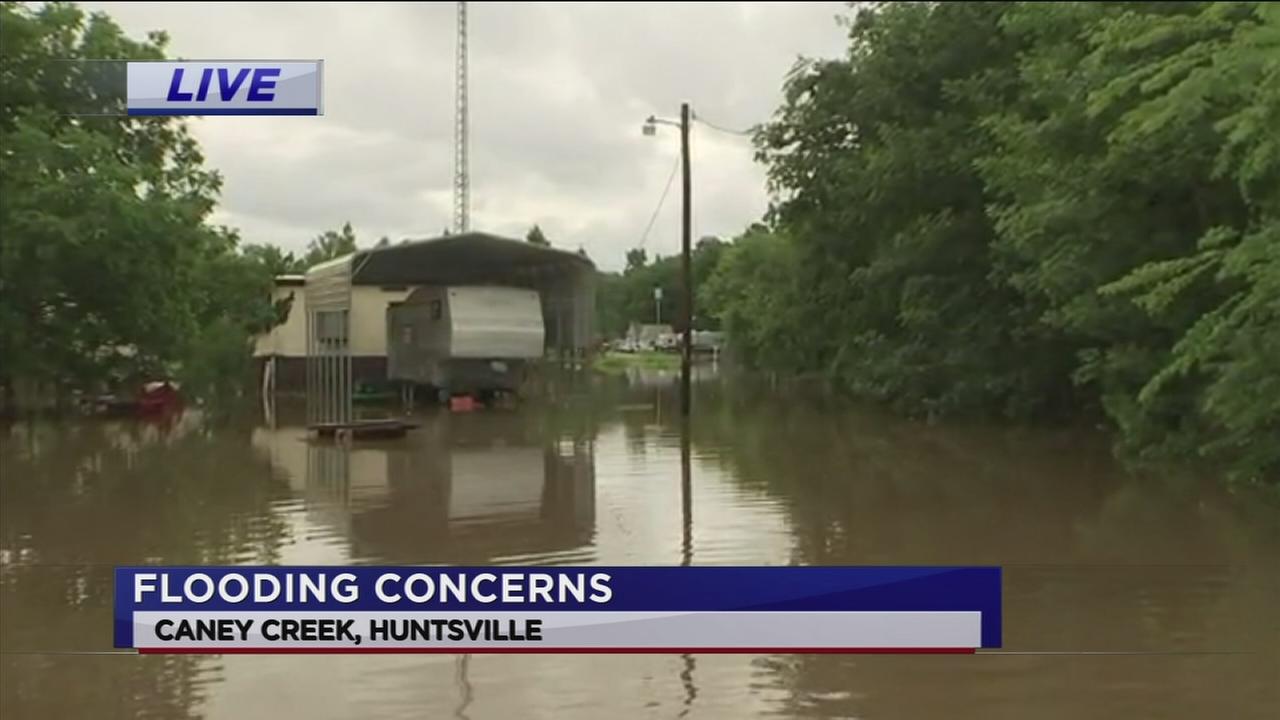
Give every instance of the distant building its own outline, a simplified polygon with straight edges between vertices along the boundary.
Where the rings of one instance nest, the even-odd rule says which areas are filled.
[[[695,330],[692,334],[692,342],[694,351],[717,352],[723,349],[725,342],[725,336],[723,332],[715,331],[705,331]]]
[[[273,379],[278,391],[304,391],[306,386],[306,295],[303,275],[281,275],[276,278],[273,301],[285,303],[288,311],[285,321],[256,339],[254,352],[258,377],[262,379],[270,360],[274,360]],[[387,343],[385,317],[388,305],[405,299],[413,288],[402,286],[353,286],[351,290],[352,315],[351,332],[352,379],[355,383],[384,381],[387,377]]]
[[[625,339],[630,346],[636,349],[652,349],[659,346],[663,338],[674,334],[670,324],[649,324],[632,322],[628,328]]]

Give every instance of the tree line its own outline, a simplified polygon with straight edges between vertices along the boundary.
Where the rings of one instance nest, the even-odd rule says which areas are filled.
[[[16,385],[34,387],[51,394],[104,388],[129,378],[178,377],[195,395],[225,397],[237,394],[248,366],[252,337],[279,320],[270,298],[274,274],[301,271],[313,264],[357,249],[351,224],[315,237],[301,258],[271,245],[242,245],[236,230],[211,223],[223,178],[205,166],[201,150],[181,119],[84,116],[86,98],[98,98],[98,112],[123,114],[123,101],[104,96],[90,64],[61,61],[94,59],[163,60],[168,38],[160,31],[133,41],[104,13],[87,14],[71,3],[38,4],[0,3],[0,304],[0,378],[10,407]]]
[[[624,270],[620,272],[599,272],[596,286],[596,330],[603,338],[617,338],[625,334],[631,323],[667,324],[677,331],[683,330],[682,302],[681,259],[679,255],[662,256],[657,254],[651,259],[644,248],[636,248],[627,252]],[[701,239],[692,248],[691,267],[694,288],[704,288],[720,260],[721,254],[729,244],[717,238],[709,236]],[[695,302],[693,324],[697,330],[720,330],[720,321],[707,302]]]
[[[1143,458],[1197,458],[1228,465],[1236,478],[1274,477],[1280,466],[1280,38],[1280,5],[1261,3],[875,3],[850,17],[848,52],[838,59],[803,61],[787,77],[784,103],[754,139],[776,199],[766,218],[726,247],[698,299],[723,323],[738,354],[755,367],[793,373],[820,372],[850,393],[920,415],[992,414],[1021,419],[1105,416],[1126,449]]]
[[[1263,3],[1004,3],[861,3],[848,20],[849,48],[842,58],[800,62],[787,77],[783,104],[754,137],[775,200],[766,217],[732,240],[703,239],[694,253],[695,327],[726,329],[738,358],[774,373],[820,373],[850,394],[925,416],[988,414],[1020,419],[1106,417],[1125,447],[1143,457],[1200,458],[1229,466],[1237,478],[1274,477],[1280,465],[1280,88],[1280,6]],[[300,257],[268,245],[242,244],[235,230],[211,222],[222,182],[180,119],[71,115],[98,90],[77,59],[163,59],[168,38],[161,32],[132,41],[104,14],[87,15],[73,5],[1,3],[0,13],[0,380],[90,387],[119,376],[171,373],[215,395],[246,365],[252,337],[279,319],[270,301],[271,278],[356,249],[351,225],[319,235]],[[634,250],[622,272],[600,275],[597,327],[616,337],[633,321],[679,322],[679,259]],[[536,225],[525,239],[549,243]]]

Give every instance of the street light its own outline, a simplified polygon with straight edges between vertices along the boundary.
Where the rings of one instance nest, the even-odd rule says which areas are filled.
[[[683,301],[682,314],[684,323],[681,368],[681,413],[687,419],[690,413],[691,397],[692,316],[693,300],[691,264],[691,182],[689,136],[691,113],[688,103],[682,103],[680,121],[658,118],[652,115],[645,120],[642,130],[644,136],[656,136],[656,126],[660,124],[679,127],[681,135],[683,202],[682,213],[682,287]]]
[[[643,136],[656,136],[656,126],[660,124],[667,125],[679,128],[682,127],[681,121],[661,118],[652,115],[645,119],[642,129]],[[687,107],[687,103],[681,107]]]

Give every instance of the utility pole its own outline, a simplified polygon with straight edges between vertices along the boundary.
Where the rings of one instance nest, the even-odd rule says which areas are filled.
[[[687,419],[690,415],[691,405],[691,370],[692,348],[693,290],[691,262],[691,180],[689,135],[690,131],[690,108],[688,103],[682,103],[680,124],[681,134],[683,200],[682,215],[682,278],[683,300],[683,342],[681,368],[681,408],[682,416]]]
[[[688,102],[681,104],[681,117],[679,122],[650,116],[641,128],[645,136],[655,136],[657,124],[679,126],[681,135],[683,201],[682,216],[682,308],[683,330],[681,370],[681,415],[686,421],[690,415],[691,401],[691,378],[693,306],[694,302],[691,261],[691,179],[690,156],[690,125],[693,118]]]
[[[455,141],[453,207],[453,233],[466,233],[469,228],[469,195],[468,126],[467,27],[467,2],[457,2],[457,35],[455,76]]]

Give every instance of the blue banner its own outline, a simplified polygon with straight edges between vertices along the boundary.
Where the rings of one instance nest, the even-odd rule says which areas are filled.
[[[126,65],[127,114],[132,116],[237,115],[257,116],[264,115],[323,115],[323,60],[270,61],[264,60],[207,60],[203,61],[129,61]]]
[[[181,615],[200,613],[513,613],[671,613],[700,614],[745,613],[785,615],[847,613],[980,613],[981,648],[1001,645],[1001,570],[997,567],[546,567],[263,567],[121,567],[116,570],[115,642],[118,647],[134,647],[135,613]]]

